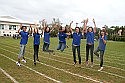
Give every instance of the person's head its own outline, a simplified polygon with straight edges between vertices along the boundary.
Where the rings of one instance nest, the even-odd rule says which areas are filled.
[[[26,31],[27,27],[26,26],[22,26],[22,30],[25,31]]]
[[[102,29],[100,33],[101,37],[102,36],[106,35],[106,30],[104,29]]]
[[[88,32],[92,32],[93,30],[92,26],[91,28],[90,26],[88,29]]]
[[[50,28],[48,27],[46,27],[45,30],[45,32],[50,32]]]
[[[80,33],[80,28],[78,27],[75,28],[76,33]]]
[[[61,27],[58,29],[62,32],[65,32],[66,34],[66,27],[59,26]]]
[[[35,28],[34,31],[34,33],[38,33],[38,28]]]

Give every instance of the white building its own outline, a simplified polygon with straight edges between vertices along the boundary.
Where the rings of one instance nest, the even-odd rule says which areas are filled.
[[[20,27],[20,24],[27,26],[29,28],[30,25],[34,25],[34,23],[26,21],[25,21],[15,18],[8,16],[0,16],[0,36],[13,36],[15,34],[19,34],[17,32]]]

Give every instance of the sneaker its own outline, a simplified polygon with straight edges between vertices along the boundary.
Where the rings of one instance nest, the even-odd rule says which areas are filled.
[[[102,66],[98,71],[100,71],[104,68]]]
[[[92,62],[90,67],[93,67],[94,66]]]
[[[88,68],[89,64],[87,60],[86,63],[85,63]]]
[[[34,62],[35,67],[36,66],[36,62]]]
[[[22,59],[22,62],[26,63],[26,60]]]
[[[22,65],[18,62],[16,62],[17,66],[21,66]]]

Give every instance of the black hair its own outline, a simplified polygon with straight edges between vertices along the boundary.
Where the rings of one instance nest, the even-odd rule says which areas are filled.
[[[75,31],[76,29],[77,28],[79,29],[79,33],[81,33],[81,31],[80,27],[76,27],[75,26]]]
[[[27,30],[27,26],[23,26],[21,28],[22,31],[24,27],[26,27]]]
[[[50,33],[48,32],[50,32],[50,27],[45,27],[45,32]],[[49,31],[47,32],[47,28],[49,28]]]
[[[90,27],[91,28],[93,32],[93,28],[91,27],[90,26],[87,30],[88,32]]]
[[[62,30],[62,28],[64,27],[60,26],[59,31],[62,32]],[[67,30],[65,26],[64,29],[65,27],[65,31],[63,31],[65,33],[67,33]]]

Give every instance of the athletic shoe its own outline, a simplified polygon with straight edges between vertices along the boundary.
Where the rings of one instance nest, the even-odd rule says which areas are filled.
[[[16,62],[17,66],[21,66],[22,65],[18,62]]]
[[[36,62],[34,62],[35,67],[36,66]]]
[[[90,67],[93,67],[94,66],[92,62]]]
[[[26,63],[26,60],[22,59],[22,62]]]
[[[98,71],[100,71],[104,68],[102,66]]]

